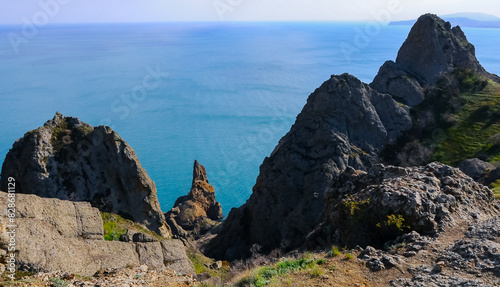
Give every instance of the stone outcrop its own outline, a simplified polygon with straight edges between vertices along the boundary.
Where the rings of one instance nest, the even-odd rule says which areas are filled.
[[[496,169],[497,168],[493,165],[489,163],[483,161],[477,158],[472,158],[474,159],[468,159],[462,162],[458,165],[458,168],[463,172],[472,178],[477,181],[480,181],[486,177],[487,177],[490,172]]]
[[[7,190],[7,177],[14,177],[17,182],[17,193],[36,194],[42,197],[56,198],[74,201],[87,201],[102,211],[115,213],[146,226],[164,237],[169,237],[170,233],[159,204],[155,185],[141,165],[133,149],[115,132],[105,126],[93,127],[73,117],[64,117],[58,112],[54,118],[38,129],[26,133],[24,137],[15,142],[12,148],[8,153],[2,167],[1,180],[0,185],[2,190]]]
[[[188,274],[194,274],[194,266],[187,257],[182,241],[177,240],[167,240],[152,242],[131,243],[115,241],[104,241],[103,236],[103,223],[100,212],[97,208],[91,207],[89,202],[77,202],[48,198],[42,198],[35,195],[17,194],[16,199],[15,235],[16,247],[16,258],[19,268],[26,270],[57,271],[63,271],[72,274],[91,276],[100,269],[111,266],[117,268],[146,265],[155,270],[169,269]],[[10,241],[10,235],[6,232],[11,230],[7,209],[0,209],[0,225],[1,229],[0,250],[2,258],[7,255],[7,248]],[[0,191],[0,206],[7,206],[8,200],[8,194]],[[5,257],[0,261],[5,263]]]
[[[467,176],[458,169],[438,163],[432,163],[422,167],[405,168],[376,164],[366,172],[347,169],[338,179],[327,194],[326,199],[327,204],[326,221],[320,225],[316,232],[308,236],[312,247],[319,239],[353,246],[358,245],[363,246],[370,245],[378,247],[382,247],[385,242],[395,239],[406,232],[415,231],[423,235],[434,235],[448,228],[479,219],[484,220],[493,215],[498,215],[498,211],[493,204],[494,197],[492,191]]]
[[[425,89],[418,80],[414,77],[400,64],[388,60],[380,69],[373,82],[369,85],[373,88],[383,93],[391,94],[394,98],[403,103],[410,106],[414,106],[423,102],[425,98]]]
[[[242,207],[232,210],[225,221],[222,230],[208,246],[207,253],[215,257],[232,259],[245,255],[251,245],[259,244],[264,252],[281,247],[292,248],[302,244],[305,237],[323,220],[324,206],[324,196],[335,177],[349,166],[359,169],[364,169],[379,161],[378,154],[387,144],[395,141],[400,134],[411,127],[411,120],[407,110],[386,94],[380,94],[351,75],[345,74],[338,76],[333,76],[311,95],[290,131],[282,138],[270,157],[265,159],[260,168],[260,173],[250,198]]]
[[[217,221],[223,218],[222,209],[220,203],[216,201],[214,188],[208,181],[205,168],[195,160],[193,170],[193,180],[191,189],[188,195],[180,197],[176,200],[173,208],[165,214],[166,219],[174,235],[185,238],[191,237],[198,238],[212,228],[220,223]]]
[[[450,106],[461,92],[477,92],[489,84],[486,79],[499,80],[496,76],[486,72],[476,59],[473,45],[469,43],[459,26],[455,28],[435,15],[427,14],[419,18],[399,52],[395,62],[390,61],[385,63],[372,83],[368,85],[347,74],[333,76],[312,94],[289,132],[280,141],[270,156],[264,160],[251,197],[244,205],[231,211],[217,236],[206,245],[206,253],[213,257],[231,259],[249,256],[249,247],[257,243],[265,254],[276,248],[287,250],[308,244],[318,244],[317,239],[326,234],[333,240],[358,242],[352,232],[335,217],[341,215],[329,209],[334,205],[347,204],[344,199],[330,196],[345,172],[363,173],[380,163],[410,166],[427,165],[434,151],[432,144],[426,145],[418,140],[434,143],[439,135],[435,133],[452,125],[446,114],[454,115],[461,107],[461,102]],[[362,205],[370,203],[381,217],[372,223],[395,233],[407,231],[406,226],[424,233],[433,233],[459,217],[485,216],[493,197],[490,191],[444,165],[438,168],[450,171],[449,179],[430,172],[431,166],[412,168],[409,172],[432,181],[428,182],[399,177],[417,197],[387,186],[388,182],[373,182],[373,188],[369,188],[358,182],[355,188],[373,191],[370,197],[353,201],[352,212]],[[359,242],[361,244],[383,244],[383,240],[393,237],[388,235],[377,242]],[[417,184],[429,189],[420,191],[410,184]],[[375,193],[379,188],[393,191],[386,193]],[[360,228],[373,236],[371,228]],[[463,193],[459,188],[466,188],[470,195]],[[412,107],[422,103],[420,110]],[[450,89],[440,91],[440,85]],[[471,79],[471,84],[464,83]]]
[[[499,80],[498,77],[487,73],[477,60],[474,46],[468,42],[465,35],[459,26],[452,28],[449,22],[443,20],[435,15],[427,14],[420,17],[409,33],[408,37],[400,49],[395,62],[391,61],[386,62],[380,69],[378,74],[372,82],[371,87],[380,92],[391,94],[397,99],[407,105],[414,106],[424,101],[427,88],[431,87],[445,76],[450,76],[458,69],[465,70]]]

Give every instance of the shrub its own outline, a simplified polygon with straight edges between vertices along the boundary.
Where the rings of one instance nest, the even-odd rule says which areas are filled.
[[[345,200],[344,199],[343,205],[347,212],[351,217],[354,217],[358,215],[362,208],[363,208],[367,207],[370,203],[370,199],[368,199],[360,201],[354,200],[354,199],[351,195],[351,197]]]
[[[322,270],[315,264],[321,260],[316,261],[315,259],[305,258],[297,260],[284,260],[277,263],[273,266],[267,266],[261,267],[257,269],[249,276],[238,281],[234,286],[264,286],[269,284],[275,278],[279,276],[286,275],[293,272],[303,270],[308,270],[308,273],[312,276],[319,276],[323,274]],[[324,262],[320,263],[323,264]]]
[[[345,255],[345,259],[348,260],[354,259],[353,258],[353,254],[352,253],[348,253]]]
[[[336,257],[340,255],[341,253],[341,252],[338,247],[339,246],[332,246],[331,250],[329,252],[328,250],[327,256],[330,257]]]
[[[54,287],[67,287],[68,285],[68,283],[63,280],[59,278],[51,278],[50,281]]]
[[[387,216],[387,220],[386,220],[381,223],[377,223],[376,227],[380,228],[384,228],[389,229],[392,231],[400,232],[404,232],[405,230],[410,228],[411,227],[404,224],[405,218],[401,215],[400,215],[391,214]]]

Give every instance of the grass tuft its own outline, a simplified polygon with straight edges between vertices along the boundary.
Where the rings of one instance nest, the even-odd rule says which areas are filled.
[[[116,214],[104,212],[101,212],[101,216],[103,220],[104,240],[111,241],[119,241],[121,235],[125,234],[129,230],[135,230],[142,233],[150,235],[154,237],[160,241],[165,239],[165,238],[152,231],[145,228],[139,224],[132,221],[124,218]]]

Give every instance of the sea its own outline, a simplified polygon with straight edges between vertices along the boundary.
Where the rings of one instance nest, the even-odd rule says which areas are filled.
[[[385,60],[394,60],[411,26],[389,26],[366,22],[337,23],[333,22],[192,22],[182,23],[48,25],[32,32],[17,26],[0,26],[0,158],[2,162],[13,143],[28,131],[41,126],[58,111],[67,116],[73,116],[95,126],[104,124],[110,126],[133,147],[142,165],[156,184],[162,211],[169,211],[177,197],[187,194],[191,188],[193,163],[195,159],[206,167],[209,181],[215,188],[217,200],[221,202],[224,214],[228,214],[231,208],[241,206],[250,196],[264,158],[270,155],[280,138],[286,134],[311,93],[333,74],[349,73],[369,84]],[[464,28],[467,37],[475,46],[478,59],[489,72],[500,74],[500,29]]]

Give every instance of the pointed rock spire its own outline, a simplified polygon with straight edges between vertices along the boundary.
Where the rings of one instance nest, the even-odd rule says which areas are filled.
[[[475,55],[475,48],[468,40],[459,26],[452,28],[450,23],[432,14],[425,14],[418,19],[398,53],[396,61],[387,61],[380,69],[370,86],[377,91],[390,94],[399,101],[410,106],[418,105],[425,100],[426,89],[437,83],[444,76],[452,77],[456,71],[466,71],[482,75],[488,78],[498,81],[498,77],[487,72],[480,64]]]
[[[199,163],[197,160],[195,160],[193,170],[193,184],[197,181],[201,181],[209,183],[208,182],[208,181],[205,168],[201,165]]]
[[[412,28],[406,40],[400,49],[395,63],[401,64],[407,71],[415,76],[421,83],[428,84],[434,84],[445,72],[452,72],[456,68],[461,68],[468,69],[483,74],[487,73],[479,63],[475,55],[475,48],[467,39],[465,35],[459,26],[452,28],[450,23],[445,21],[437,16],[432,14],[425,14],[420,17]]]
[[[193,178],[191,190],[186,196],[179,197],[176,201],[173,208],[165,214],[168,223],[172,230],[173,234],[184,238],[191,237],[197,238],[202,235],[210,229],[219,224],[215,222],[223,217],[220,203],[216,201],[214,187],[209,184],[205,168],[195,159],[193,170]]]

